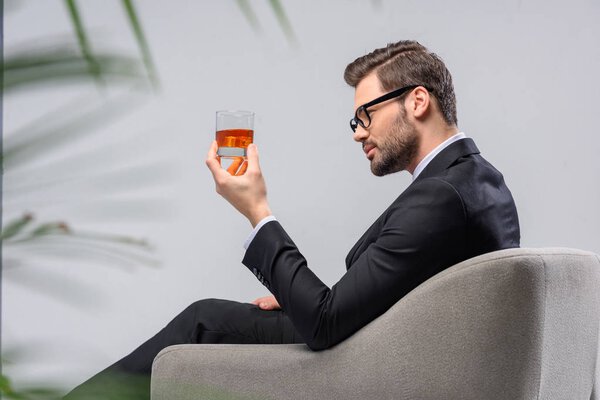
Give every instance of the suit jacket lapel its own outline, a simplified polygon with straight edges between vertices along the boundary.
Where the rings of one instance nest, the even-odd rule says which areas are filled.
[[[422,179],[438,175],[445,170],[450,167],[460,158],[472,154],[480,154],[479,150],[471,138],[464,138],[451,144],[436,155],[419,175],[410,185]],[[372,240],[368,239],[374,236],[381,228],[380,222],[387,209],[362,236],[353,247],[348,254],[346,258],[346,267],[348,270],[356,260],[368,246]],[[369,244],[364,242],[368,240]]]

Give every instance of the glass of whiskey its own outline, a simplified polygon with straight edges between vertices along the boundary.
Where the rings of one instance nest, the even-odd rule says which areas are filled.
[[[248,145],[253,142],[254,130],[254,113],[249,111],[237,111],[224,110],[216,112],[216,138],[218,146],[217,154],[220,158],[222,167],[227,168],[236,160],[242,159],[246,160]]]

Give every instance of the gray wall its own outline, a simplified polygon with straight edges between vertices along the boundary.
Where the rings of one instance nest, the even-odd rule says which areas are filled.
[[[459,128],[475,140],[483,155],[503,173],[518,205],[523,247],[565,246],[600,252],[600,141],[597,126],[600,59],[600,2],[589,0],[560,1],[518,0],[498,2],[460,1],[283,1],[298,43],[290,45],[266,1],[252,2],[262,30],[256,34],[233,1],[136,1],[161,79],[161,93],[129,95],[126,101],[135,103],[134,111],[64,149],[65,155],[109,147],[103,158],[87,161],[117,172],[129,166],[162,160],[163,184],[154,186],[132,184],[123,197],[110,196],[99,178],[70,181],[65,187],[31,193],[5,207],[5,219],[30,209],[42,220],[65,219],[75,228],[145,237],[157,246],[156,255],[162,262],[160,267],[128,266],[85,259],[5,249],[5,256],[24,259],[23,265],[4,272],[2,323],[3,346],[23,351],[22,362],[6,370],[20,382],[43,379],[71,386],[130,352],[194,300],[212,297],[248,302],[268,292],[242,264],[243,244],[252,226],[217,194],[203,160],[214,135],[214,111],[228,107],[256,111],[256,138],[273,211],[308,260],[310,268],[330,287],[345,273],[344,256],[367,227],[411,181],[407,172],[381,178],[373,177],[360,146],[352,140],[348,124],[353,105],[353,91],[342,80],[344,67],[358,56],[396,40],[416,39],[441,56],[453,74],[458,102]],[[21,93],[5,99],[5,134],[60,105],[81,98],[112,101],[127,90],[100,90],[90,82]],[[5,15],[6,54],[32,39],[72,36],[71,26],[62,1],[29,2]],[[95,49],[116,49],[135,54],[137,49],[118,2],[80,1],[85,21],[93,32]],[[39,179],[57,177],[66,169],[38,168]],[[30,175],[4,176],[5,190]],[[153,202],[127,206],[124,199],[150,197]]]

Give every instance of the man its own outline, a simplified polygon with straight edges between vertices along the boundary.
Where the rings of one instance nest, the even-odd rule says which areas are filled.
[[[148,375],[155,355],[165,346],[181,343],[305,343],[313,350],[322,350],[334,346],[382,314],[407,293],[432,276],[454,264],[483,253],[519,246],[520,237],[517,211],[511,194],[499,172],[480,155],[475,142],[457,129],[456,104],[451,76],[441,59],[415,41],[400,41],[359,58],[347,67],[344,76],[347,83],[355,88],[355,114],[350,123],[356,141],[361,144],[374,175],[380,176],[405,170],[413,175],[413,181],[362,236],[346,257],[346,272],[332,288],[327,287],[309,268],[306,261],[284,229],[271,214],[256,146],[249,145],[247,163],[236,163],[226,171],[221,168],[214,141],[205,162],[213,175],[217,191],[249,220],[254,229],[246,243],[246,252],[243,262],[273,295],[257,299],[251,304],[215,299],[201,300],[191,305],[154,337],[105,371],[123,371]]]

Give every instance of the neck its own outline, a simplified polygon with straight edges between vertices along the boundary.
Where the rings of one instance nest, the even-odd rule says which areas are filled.
[[[425,132],[421,134],[419,149],[416,155],[410,165],[406,169],[412,176],[418,164],[434,149],[439,145],[452,136],[460,132],[456,125],[450,127],[444,127],[443,129],[433,130],[429,132]]]

